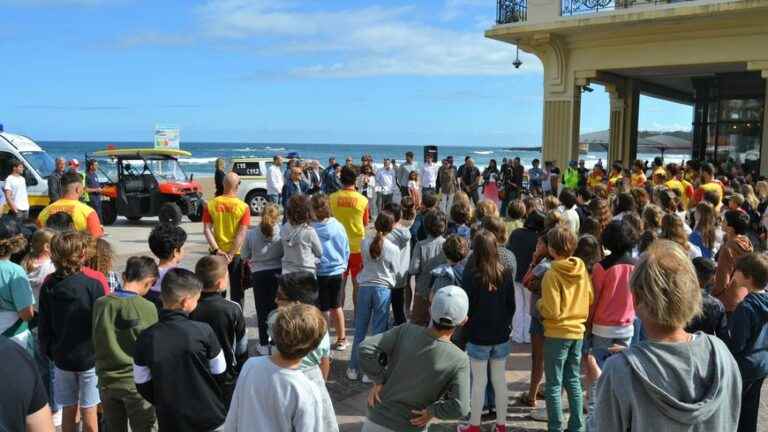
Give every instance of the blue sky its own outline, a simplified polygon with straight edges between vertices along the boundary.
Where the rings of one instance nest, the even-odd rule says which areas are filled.
[[[540,145],[542,98],[541,65],[535,57],[522,52],[523,67],[516,71],[511,65],[515,54],[513,46],[485,39],[482,32],[494,23],[495,0],[362,1],[193,0],[0,0],[4,24],[0,29],[0,50],[3,60],[0,78],[0,121],[8,131],[24,133],[41,140],[150,140],[156,123],[181,125],[183,141],[295,142],[504,146]],[[690,129],[691,109],[643,97],[640,129]],[[583,97],[582,132],[608,128],[608,97],[601,88]]]

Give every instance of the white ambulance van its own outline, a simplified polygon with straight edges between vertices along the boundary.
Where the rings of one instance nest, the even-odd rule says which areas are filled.
[[[4,181],[11,171],[10,162],[15,159],[22,161],[25,166],[24,176],[26,180],[30,206],[30,213],[35,214],[49,204],[47,178],[55,168],[55,160],[30,138],[20,135],[4,132],[0,128],[0,185],[4,185]],[[0,200],[4,212],[6,209],[4,195]]]

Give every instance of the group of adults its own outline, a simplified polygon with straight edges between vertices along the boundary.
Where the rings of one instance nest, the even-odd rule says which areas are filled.
[[[446,212],[450,210],[455,192],[463,191],[477,204],[485,194],[495,194],[506,203],[520,196],[524,186],[525,169],[519,157],[502,160],[500,167],[494,159],[482,172],[470,156],[465,157],[463,165],[455,165],[453,156],[447,156],[438,164],[431,154],[426,154],[423,163],[416,162],[413,152],[405,152],[405,160],[399,164],[396,159],[384,158],[380,167],[375,166],[372,155],[363,155],[357,165],[352,157],[347,157],[343,165],[334,157],[330,157],[324,169],[316,159],[308,161],[297,158],[285,158],[276,154],[266,170],[267,197],[269,201],[285,206],[292,196],[299,194],[311,195],[320,192],[329,195],[343,188],[341,181],[341,171],[343,167],[353,168],[358,174],[355,187],[368,200],[371,217],[375,217],[380,209],[400,196],[405,196],[410,193],[409,184],[416,182],[420,194],[436,193],[441,195],[441,209]],[[547,171],[540,170],[538,160],[534,160],[533,167],[527,171],[529,176],[539,174],[533,181],[545,192],[552,190],[548,179],[551,171],[553,180],[559,172],[552,163],[547,163]],[[224,194],[224,181],[226,174],[225,161],[220,159],[216,161],[215,184],[216,190],[215,197]],[[506,205],[500,207],[505,210]]]
[[[101,223],[101,201],[103,190],[97,174],[98,164],[97,160],[88,160],[85,173],[80,172],[80,163],[76,158],[68,161],[60,157],[55,160],[54,170],[47,178],[49,205],[42,210],[37,220],[38,224],[46,225],[48,217],[57,213],[65,213],[68,217],[68,221],[74,225],[78,230],[87,231],[97,237],[103,234]],[[29,220],[31,204],[25,174],[25,164],[16,158],[10,162],[10,172],[4,181],[0,205],[5,215],[16,218],[23,222]]]

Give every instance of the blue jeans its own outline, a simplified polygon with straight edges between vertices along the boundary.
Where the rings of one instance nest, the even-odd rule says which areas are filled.
[[[355,306],[355,321],[354,325],[355,331],[354,339],[349,366],[350,369],[358,369],[359,355],[359,347],[366,335],[370,323],[371,335],[383,333],[389,329],[389,314],[391,290],[387,287],[383,286],[369,286],[359,286],[357,297],[357,302]]]
[[[572,432],[582,432],[584,428],[583,403],[580,373],[581,352],[582,340],[572,340],[546,337],[543,348],[545,373],[546,378],[545,385],[545,395],[549,432],[563,432],[563,417],[561,401],[561,391],[564,386],[568,396],[570,414],[567,429]]]
[[[79,372],[65,371],[55,367],[54,370],[54,399],[56,403],[62,407],[67,407],[79,405],[82,408],[89,408],[97,406],[100,402],[100,396],[98,388],[98,379],[94,368]]]
[[[268,201],[275,204],[279,204],[280,202],[280,195],[278,194],[268,194],[267,197]]]

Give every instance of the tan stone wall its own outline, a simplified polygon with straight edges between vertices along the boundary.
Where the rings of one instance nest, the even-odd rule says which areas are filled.
[[[529,22],[497,26],[486,32],[487,37],[519,44],[521,49],[533,53],[542,60],[544,71],[544,93],[543,150],[545,159],[556,159],[561,166],[577,156],[578,118],[573,116],[579,112],[580,86],[597,79],[602,70],[621,75],[622,69],[639,68],[674,68],[694,65],[735,64],[742,68],[763,69],[768,73],[768,0],[722,2],[703,0],[645,7],[573,17],[560,17],[560,0],[529,0],[528,9]],[[613,103],[611,113],[606,112],[616,130],[612,134],[611,155],[626,161],[630,160],[629,145],[633,106],[625,99]],[[763,157],[763,164],[768,170],[768,160]]]

